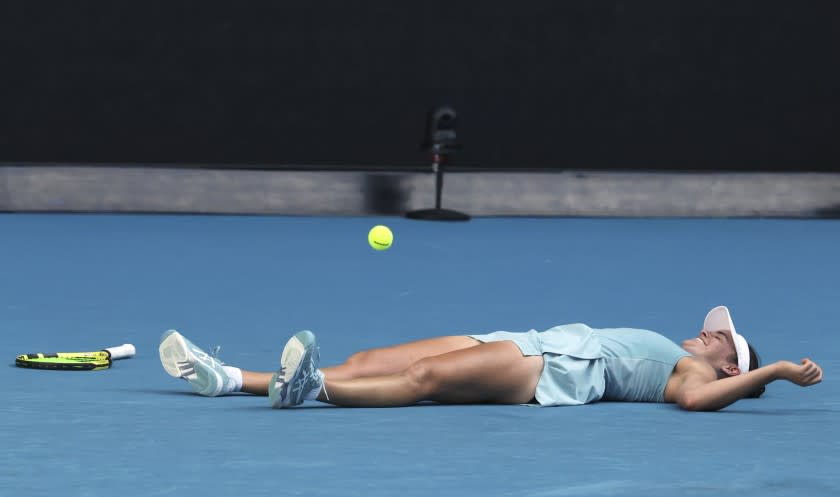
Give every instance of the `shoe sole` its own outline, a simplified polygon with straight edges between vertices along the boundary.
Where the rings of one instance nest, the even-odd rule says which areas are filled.
[[[285,367],[287,373],[292,373],[288,379],[288,383],[293,383],[299,373],[300,365],[312,351],[306,349],[314,343],[315,338],[313,333],[305,330],[298,333],[289,340],[283,350],[280,361],[281,368]],[[272,375],[269,385],[269,399],[272,408],[279,408],[290,407],[290,405],[283,405],[282,400],[279,395],[282,388],[277,388],[278,383],[283,384],[287,382],[281,382],[280,375],[280,369]]]
[[[188,347],[183,337],[176,331],[169,331],[162,340],[159,346],[159,352],[161,363],[165,371],[171,376],[177,378],[181,378],[185,376],[178,364],[193,363],[189,358]]]
[[[160,360],[165,371],[172,377],[187,379],[195,392],[205,396],[217,396],[221,391],[224,381],[219,373],[214,369],[194,360],[191,356],[186,340],[181,334],[173,330],[164,335],[159,347]],[[210,385],[215,385],[215,388],[210,389]]]

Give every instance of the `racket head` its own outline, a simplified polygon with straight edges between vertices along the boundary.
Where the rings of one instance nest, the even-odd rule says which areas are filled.
[[[41,353],[25,354],[17,356],[15,363],[17,367],[33,369],[74,371],[93,371],[111,368],[112,362],[109,352],[103,351],[95,352],[73,352],[51,353]]]

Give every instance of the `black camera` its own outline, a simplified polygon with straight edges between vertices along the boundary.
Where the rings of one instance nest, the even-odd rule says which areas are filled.
[[[457,141],[456,124],[457,126],[457,113],[453,108],[446,106],[441,106],[429,112],[427,123],[427,133],[423,144],[423,148],[436,154],[444,154],[453,153],[461,148]]]

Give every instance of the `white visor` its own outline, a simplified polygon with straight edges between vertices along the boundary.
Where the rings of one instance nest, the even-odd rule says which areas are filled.
[[[743,337],[737,333],[728,309],[724,306],[718,306],[709,311],[704,321],[704,330],[710,332],[726,330],[730,332],[734,343],[738,361],[738,366],[741,375],[749,371],[750,357],[747,341]]]

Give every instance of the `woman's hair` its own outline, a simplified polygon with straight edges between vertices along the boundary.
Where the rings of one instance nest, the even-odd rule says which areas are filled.
[[[760,356],[757,354],[752,346],[748,344],[749,353],[750,359],[750,363],[749,370],[751,371],[760,367],[761,363]],[[758,398],[765,392],[765,388],[766,387],[762,386],[754,391],[748,394],[745,398]]]

